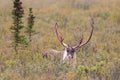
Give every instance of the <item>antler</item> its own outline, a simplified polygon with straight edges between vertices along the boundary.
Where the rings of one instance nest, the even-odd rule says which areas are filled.
[[[83,46],[89,42],[92,36],[94,27],[94,21],[92,16],[91,19],[91,23],[90,21],[92,29],[89,37],[87,41],[82,43],[83,39],[83,37],[81,38],[78,45],[72,48],[77,49],[78,49],[82,46]]]
[[[57,29],[57,25],[58,26],[57,22],[55,24],[55,29],[54,27],[55,31],[56,34],[58,39],[64,47],[68,47],[68,45],[63,42],[64,38],[63,40],[62,36],[58,33]]]

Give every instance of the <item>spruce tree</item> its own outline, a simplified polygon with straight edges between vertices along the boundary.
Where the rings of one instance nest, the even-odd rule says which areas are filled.
[[[22,44],[26,45],[27,43],[25,36],[21,34],[21,31],[24,27],[22,20],[23,14],[24,16],[24,11],[22,6],[22,2],[19,0],[14,0],[13,4],[14,3],[13,9],[12,12],[13,17],[12,15],[13,20],[13,24],[10,29],[11,29],[11,31],[13,34],[13,46],[16,53],[17,55],[18,53],[18,47]]]
[[[32,8],[29,8],[29,13],[28,22],[28,26],[26,32],[27,33],[29,38],[29,42],[33,41],[32,40],[31,37],[33,33],[34,32],[35,32],[33,29],[34,22],[35,16],[33,15]]]

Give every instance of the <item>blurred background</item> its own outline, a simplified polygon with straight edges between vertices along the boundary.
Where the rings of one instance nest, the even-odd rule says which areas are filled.
[[[22,1],[22,5],[24,9],[24,16],[23,21],[25,26],[27,26],[27,20],[29,12],[29,8],[33,8],[33,13],[35,16],[35,23],[33,29],[34,27],[35,32],[33,36],[32,37],[32,42],[30,46],[26,48],[22,48],[17,56],[14,51],[11,44],[12,42],[12,35],[10,29],[13,23],[12,17],[13,1],[15,0],[0,0],[0,80],[120,80],[120,25],[120,0],[20,0]],[[79,39],[82,35],[83,33],[84,39],[83,41],[86,41],[90,33],[91,28],[90,25],[90,16],[94,17],[95,26],[93,35],[91,41],[85,46],[81,48],[77,55],[77,67],[74,71],[72,67],[65,65],[61,66],[59,63],[54,65],[52,61],[50,61],[44,60],[41,55],[47,50],[50,49],[63,50],[62,46],[56,37],[55,33],[54,32],[54,27],[55,21],[57,21],[59,26],[58,29],[59,31],[65,39],[65,42],[74,46],[78,43]]]

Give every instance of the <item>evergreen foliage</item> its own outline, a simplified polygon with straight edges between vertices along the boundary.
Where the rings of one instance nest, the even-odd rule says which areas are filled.
[[[33,15],[32,8],[29,8],[29,13],[28,22],[28,26],[26,32],[28,34],[29,38],[29,42],[33,41],[32,40],[31,37],[33,32],[34,34],[35,30],[34,32],[33,28],[35,16]]]
[[[10,29],[11,29],[11,31],[13,34],[14,39],[13,44],[14,49],[16,53],[17,55],[18,53],[18,48],[20,45],[21,44],[27,45],[27,42],[25,36],[21,34],[21,31],[24,27],[22,20],[23,14],[24,16],[24,11],[22,6],[22,2],[19,0],[15,0],[14,3],[12,14],[13,16],[12,15],[13,20],[13,24]]]

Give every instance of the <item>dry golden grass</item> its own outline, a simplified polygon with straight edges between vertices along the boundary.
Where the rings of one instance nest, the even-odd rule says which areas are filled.
[[[11,46],[12,39],[12,35],[9,28],[11,27],[12,23],[12,17],[11,13],[13,4],[12,5],[12,0],[0,0],[0,80],[79,80],[77,79],[86,80],[101,80],[101,76],[103,80],[120,80],[120,25],[120,0],[43,0],[22,0],[25,12],[24,18],[23,20],[25,25],[27,26],[28,8],[31,7],[33,8],[33,12],[36,17],[35,22],[34,29],[36,32],[32,37],[33,41],[31,45],[27,48],[23,48],[20,50],[18,55],[17,56]],[[90,29],[90,15],[94,16],[95,23],[95,27],[94,31],[93,36],[89,44],[81,48],[77,55],[78,56],[77,60],[78,64],[76,69],[74,69],[70,66],[66,65],[55,64],[54,65],[52,61],[44,60],[41,56],[43,52],[49,49],[53,49],[62,50],[63,48],[60,44],[56,37],[54,33],[54,24],[57,19],[59,26],[59,30],[65,38],[65,42],[74,45],[76,45],[78,40],[83,33],[84,37],[84,40],[86,40],[88,36]],[[89,69],[87,74],[86,71],[85,73],[87,67]],[[48,69],[50,69],[49,73],[48,74]]]

